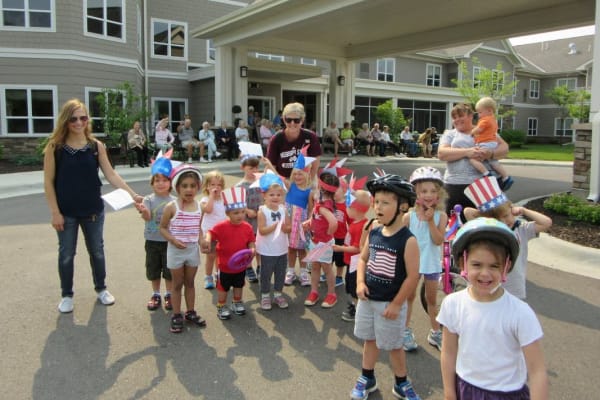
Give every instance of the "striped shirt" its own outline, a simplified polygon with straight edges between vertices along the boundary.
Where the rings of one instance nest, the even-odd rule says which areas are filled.
[[[196,200],[196,205],[197,209],[194,211],[186,211],[180,210],[178,201],[175,201],[176,209],[176,213],[170,221],[170,225],[169,229],[171,234],[178,240],[185,243],[198,243],[200,232],[200,225],[202,214],[199,202]]]

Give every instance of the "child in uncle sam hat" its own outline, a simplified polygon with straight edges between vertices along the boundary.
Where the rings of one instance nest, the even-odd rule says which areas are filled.
[[[244,315],[246,311],[242,299],[243,290],[247,265],[242,265],[242,270],[230,262],[234,254],[244,249],[250,249],[253,258],[255,254],[255,234],[250,224],[245,221],[246,205],[246,190],[242,187],[233,187],[222,191],[222,198],[225,208],[227,219],[216,224],[207,232],[206,237],[207,242],[216,242],[216,259],[219,272],[217,283],[217,315],[219,319],[225,320],[231,318],[231,310],[226,306],[228,290],[233,287],[233,299],[231,309],[236,315]]]
[[[513,264],[513,268],[503,285],[508,292],[523,300],[526,299],[526,284],[528,249],[527,244],[529,240],[539,237],[539,233],[547,231],[552,226],[552,219],[540,213],[521,206],[515,206],[500,189],[496,178],[490,177],[484,177],[477,180],[465,189],[465,195],[476,205],[477,209],[467,207],[464,211],[465,217],[470,220],[480,216],[496,219],[506,224],[516,235],[521,245],[520,253]]]
[[[260,206],[258,213],[258,230],[256,242],[256,249],[261,258],[260,281],[261,300],[260,305],[263,310],[271,310],[271,297],[270,292],[272,279],[274,276],[273,295],[273,302],[280,308],[288,308],[288,303],[282,293],[288,262],[287,258],[288,248],[288,234],[290,230],[290,220],[287,215],[284,203],[285,195],[285,185],[281,178],[274,172],[267,170],[259,179],[259,186],[264,198],[264,205]]]
[[[167,241],[161,234],[159,228],[160,222],[166,205],[176,199],[171,194],[171,178],[172,164],[170,159],[166,157],[160,157],[153,162],[151,168],[151,178],[150,183],[153,193],[145,196],[142,203],[135,203],[136,208],[145,222],[144,232],[146,259],[145,257],[146,277],[151,283],[153,293],[147,304],[147,309],[153,311],[161,307],[162,301],[160,293],[161,275],[165,282],[164,306],[167,311],[172,310],[171,293],[172,283],[170,271],[166,264],[167,256]]]

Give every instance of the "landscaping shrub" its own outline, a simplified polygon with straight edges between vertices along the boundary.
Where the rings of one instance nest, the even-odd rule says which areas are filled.
[[[600,226],[600,205],[593,203],[589,203],[584,200],[567,193],[563,193],[561,194],[554,194],[544,201],[544,208],[560,214],[566,215],[577,221],[583,221]]]
[[[524,131],[512,129],[507,129],[500,132],[500,136],[507,142],[509,146],[513,148],[516,147],[520,147],[526,143],[526,134]]]

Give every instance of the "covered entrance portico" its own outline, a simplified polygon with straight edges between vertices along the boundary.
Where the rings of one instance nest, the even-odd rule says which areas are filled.
[[[217,50],[215,85],[215,114],[218,120],[222,113],[229,113],[233,104],[245,105],[247,101],[247,86],[244,78],[240,78],[239,67],[248,65],[248,49],[267,53],[306,57],[329,61],[329,113],[327,120],[343,121],[350,120],[350,112],[354,107],[354,88],[355,62],[362,59],[459,45],[477,40],[490,40],[596,23],[597,32],[600,27],[598,8],[599,0],[512,0],[508,2],[490,2],[473,7],[471,0],[455,0],[451,1],[423,0],[410,5],[396,0],[352,0],[318,1],[262,0],[193,30],[191,36],[206,39],[212,39]],[[592,175],[590,196],[597,201],[600,190],[600,99],[592,95],[592,118],[598,120],[593,129]],[[600,72],[594,68],[592,94],[600,93]],[[600,44],[596,40],[594,56],[596,65],[600,65]],[[248,68],[248,76],[252,77],[252,69]]]

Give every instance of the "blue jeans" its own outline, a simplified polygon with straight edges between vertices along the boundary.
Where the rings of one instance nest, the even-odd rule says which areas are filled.
[[[57,232],[59,241],[59,246],[58,269],[61,282],[62,297],[73,297],[73,292],[74,259],[76,252],[79,226],[81,226],[90,260],[95,290],[99,292],[105,289],[105,279],[106,273],[103,240],[104,210],[100,214],[84,217],[72,217],[64,216],[64,231]]]

